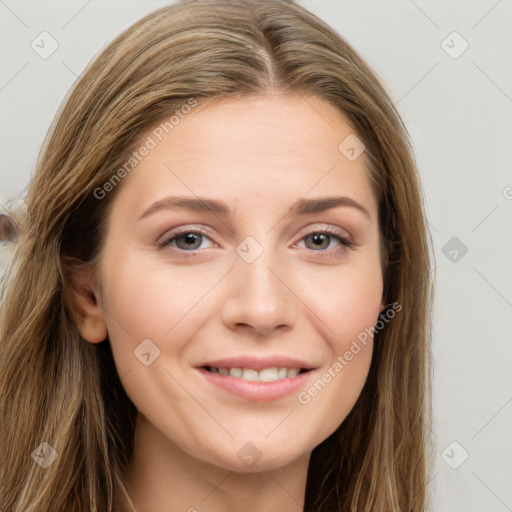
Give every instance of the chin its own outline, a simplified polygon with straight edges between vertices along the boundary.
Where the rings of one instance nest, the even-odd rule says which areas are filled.
[[[208,457],[201,457],[207,462],[218,467],[237,473],[256,473],[274,470],[290,465],[309,452],[307,448],[303,450],[299,450],[297,446],[293,446],[293,451],[279,452],[276,447],[265,444],[263,439],[259,444],[256,442],[235,443],[236,447],[230,446],[226,446],[224,450],[219,453],[218,447],[210,453]]]

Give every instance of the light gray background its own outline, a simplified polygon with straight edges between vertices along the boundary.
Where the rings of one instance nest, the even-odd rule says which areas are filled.
[[[303,0],[299,2],[336,28],[375,69],[397,105],[412,135],[425,193],[436,258],[437,288],[434,323],[434,439],[436,443],[435,465],[431,482],[435,512],[512,512],[512,269],[512,67],[512,0],[450,1],[402,0],[387,1]],[[150,11],[170,3],[166,1],[110,1],[91,0],[43,1],[0,0],[0,206],[20,197],[32,173],[40,146],[61,100],[92,57],[125,28]],[[30,46],[44,30],[50,33],[60,46],[53,54],[44,60]],[[469,49],[458,56],[466,41]]]

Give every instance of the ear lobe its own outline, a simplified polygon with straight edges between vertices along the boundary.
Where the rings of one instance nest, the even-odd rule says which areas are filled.
[[[105,340],[108,334],[103,312],[101,305],[101,299],[94,270],[89,265],[68,259],[66,263],[67,267],[67,291],[68,301],[74,317],[78,331],[85,340],[91,343],[99,343]]]
[[[87,341],[91,343],[99,343],[104,341],[107,337],[107,329],[101,308],[92,295],[88,298],[84,298],[82,303],[84,312],[79,318],[77,327],[82,337]]]

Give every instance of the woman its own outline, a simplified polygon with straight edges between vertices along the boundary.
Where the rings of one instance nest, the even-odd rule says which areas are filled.
[[[94,60],[67,99],[52,128],[27,195],[23,233],[2,305],[2,499],[4,511],[244,510],[329,511],[422,511],[427,509],[430,285],[429,244],[419,182],[406,130],[386,93],[369,67],[339,35],[300,6],[280,0],[238,2],[186,0],[148,15],[122,34]]]

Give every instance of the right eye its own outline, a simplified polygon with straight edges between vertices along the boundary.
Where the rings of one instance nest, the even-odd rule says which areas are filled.
[[[205,240],[211,240],[205,231],[200,229],[192,229],[182,229],[178,231],[174,231],[166,235],[158,244],[159,247],[163,249],[170,247],[173,251],[188,252],[196,251],[201,249],[202,242]],[[213,246],[211,245],[207,247],[202,247],[203,249]]]

